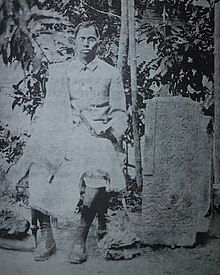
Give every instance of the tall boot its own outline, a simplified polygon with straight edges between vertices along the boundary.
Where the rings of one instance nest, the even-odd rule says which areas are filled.
[[[39,213],[38,217],[40,225],[41,234],[40,239],[34,252],[34,259],[37,261],[44,261],[48,259],[49,259],[50,255],[52,255],[56,250],[56,246],[55,241],[53,235],[52,229],[51,227],[50,216],[44,214],[38,211]]]
[[[99,230],[99,228],[97,232],[98,242],[102,240],[107,234],[107,230],[106,229],[104,230]]]
[[[80,224],[76,227],[76,231],[74,245],[69,256],[69,262],[72,263],[76,264],[80,264],[86,261],[87,259],[86,246],[86,242],[89,231],[90,226],[94,218],[96,213],[92,207],[83,206],[82,209]]]
[[[104,189],[102,188],[99,193],[99,198],[97,208],[98,227],[97,233],[98,241],[98,242],[104,238],[107,234],[107,218],[108,202],[108,198],[107,194],[105,190],[105,187]]]

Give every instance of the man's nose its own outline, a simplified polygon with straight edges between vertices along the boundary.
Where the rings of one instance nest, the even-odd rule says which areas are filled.
[[[88,47],[87,48],[89,47],[89,42],[86,38],[84,41],[84,47]]]

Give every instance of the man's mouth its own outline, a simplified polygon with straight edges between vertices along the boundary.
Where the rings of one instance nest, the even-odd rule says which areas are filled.
[[[82,50],[82,53],[89,53],[91,51],[89,49],[86,49]]]

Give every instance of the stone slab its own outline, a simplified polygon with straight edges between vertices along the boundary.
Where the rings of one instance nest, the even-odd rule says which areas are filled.
[[[19,239],[24,239],[27,235],[27,233],[30,227],[30,225],[29,221],[19,214],[11,210],[7,209],[2,209],[0,212],[0,237],[4,238]]]
[[[142,223],[142,236],[143,242],[152,245],[161,244],[173,246],[192,246],[195,242],[197,232],[207,232],[210,221],[205,217],[209,209],[210,204],[211,188],[212,150],[212,137],[207,131],[207,127],[211,119],[202,115],[199,105],[188,98],[176,97],[164,97],[162,98],[155,98],[146,102],[145,126],[146,130],[145,137],[143,172],[144,181],[143,188]]]
[[[0,249],[14,250],[18,251],[27,252],[33,252],[36,247],[34,237],[30,235],[28,235],[25,239],[19,240],[13,239],[9,239],[1,238],[0,236]]]

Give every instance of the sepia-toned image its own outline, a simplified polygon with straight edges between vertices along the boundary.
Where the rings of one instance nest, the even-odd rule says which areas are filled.
[[[96,0],[0,0],[0,256],[0,273],[4,275],[48,274],[79,275],[95,274],[136,275],[182,274],[215,275],[220,274],[220,95],[220,50],[220,4],[218,0]]]

